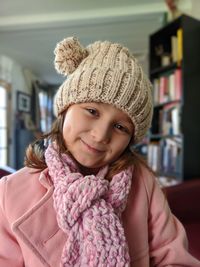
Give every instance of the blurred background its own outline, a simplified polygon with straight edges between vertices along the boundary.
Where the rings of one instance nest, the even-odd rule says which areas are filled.
[[[0,165],[18,169],[23,166],[25,147],[42,133],[48,130],[54,118],[52,106],[54,94],[60,84],[64,79],[54,70],[54,48],[59,41],[66,37],[77,36],[82,44],[86,46],[97,40],[108,40],[121,43],[129,48],[138,59],[149,77],[150,35],[163,27],[182,14],[186,14],[195,18],[200,18],[200,1],[190,0],[169,1],[159,0],[103,0],[99,1],[85,0],[59,0],[55,1],[51,0],[36,1],[22,0],[0,0],[0,103]],[[172,12],[175,5],[177,14]],[[148,153],[144,148],[143,154]]]

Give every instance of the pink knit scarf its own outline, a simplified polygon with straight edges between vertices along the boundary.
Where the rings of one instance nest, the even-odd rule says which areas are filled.
[[[84,176],[78,171],[78,167],[68,154],[63,154],[59,155],[55,148],[55,145],[49,145],[45,153],[45,157],[49,172],[54,184],[54,191],[53,195],[54,201],[54,207],[57,213],[57,221],[59,226],[68,237],[63,249],[61,260],[61,266],[87,266],[96,267],[94,266],[109,267],[113,266],[121,267],[130,265],[130,261],[128,247],[120,217],[122,212],[125,208],[131,185],[132,173],[131,168],[121,172],[113,177],[111,182],[104,179],[109,167],[105,167],[99,171],[97,175],[90,175]]]

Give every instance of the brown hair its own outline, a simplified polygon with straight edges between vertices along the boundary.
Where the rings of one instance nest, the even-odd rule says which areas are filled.
[[[66,148],[62,133],[62,129],[66,110],[59,115],[53,124],[50,132],[41,136],[41,137],[27,147],[25,158],[25,166],[33,168],[39,171],[43,170],[47,167],[44,156],[45,148],[45,142],[51,141],[55,141],[57,143],[59,150],[59,154],[64,153],[69,153]],[[110,165],[109,171],[107,175],[107,180],[111,180],[114,175],[125,169],[130,166],[134,166],[134,172],[140,171],[142,166],[144,166],[152,172],[152,170],[148,166],[144,159],[137,153],[132,151],[131,152],[128,146],[118,159]]]

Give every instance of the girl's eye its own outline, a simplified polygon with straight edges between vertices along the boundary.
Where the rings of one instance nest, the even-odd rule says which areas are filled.
[[[115,128],[116,128],[121,131],[125,133],[129,134],[129,132],[128,128],[125,127],[120,124],[115,124]]]
[[[91,114],[95,116],[99,115],[98,114],[97,110],[96,110],[92,108],[87,108],[86,110]]]

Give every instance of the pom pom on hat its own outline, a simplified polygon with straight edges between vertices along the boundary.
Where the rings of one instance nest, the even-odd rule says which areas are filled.
[[[88,54],[87,50],[83,47],[82,47],[77,38],[73,37],[70,37],[65,39],[58,43],[54,51],[55,57],[54,64],[57,71],[57,72],[62,74],[65,76],[74,72],[74,70],[78,67],[81,62]]]

